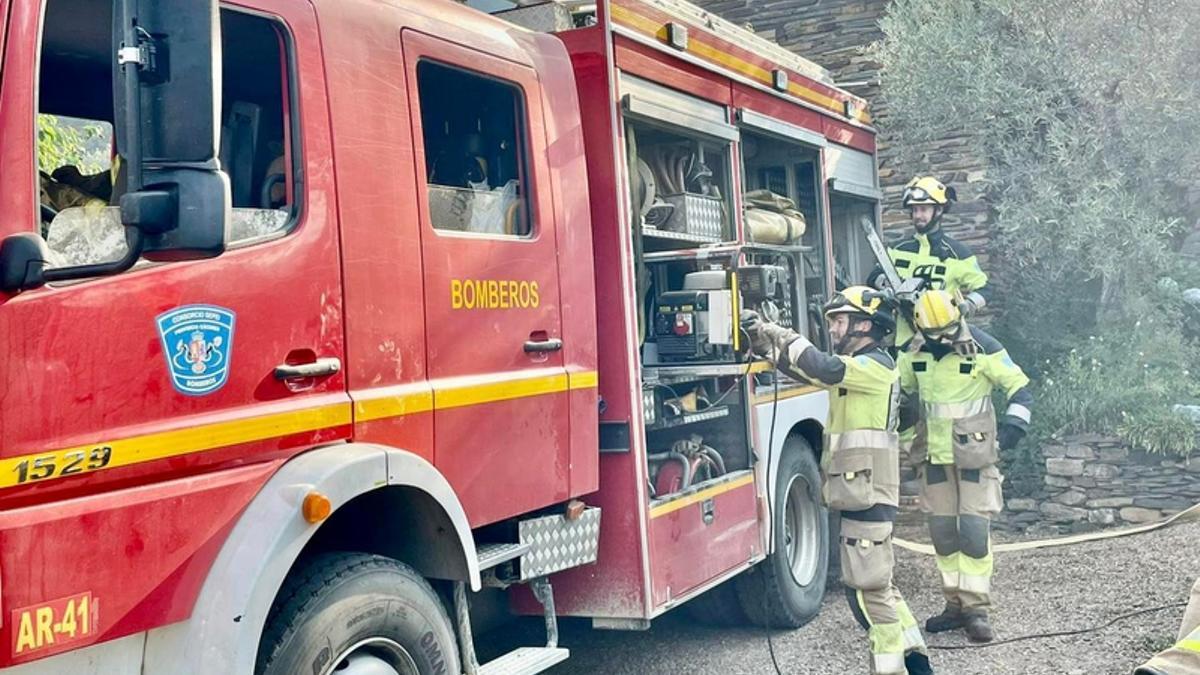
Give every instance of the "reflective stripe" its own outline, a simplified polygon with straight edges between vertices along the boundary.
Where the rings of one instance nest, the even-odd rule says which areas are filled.
[[[974,305],[975,311],[978,311],[986,305],[986,298],[977,292],[971,292],[966,296],[966,300],[968,300]]]
[[[891,653],[889,654],[873,654],[874,668],[874,672],[883,675],[887,675],[902,674],[907,672],[904,663],[904,654]]]
[[[936,562],[942,577],[943,588],[950,590],[957,590],[960,584],[959,561],[959,554],[957,552],[947,556],[936,556]]]
[[[968,401],[948,403],[925,402],[925,408],[930,418],[959,419],[986,412],[992,408],[992,404],[990,396]]]
[[[904,634],[899,623],[873,624],[869,630],[870,645],[874,663],[874,672],[882,674],[902,674],[906,673],[904,661]]]
[[[1026,407],[1020,404],[1012,403],[1007,408],[1005,414],[1011,416],[1016,417],[1022,420],[1028,425],[1031,421],[1031,411]]]
[[[857,590],[855,595],[858,605],[858,607],[867,623],[869,627],[872,623],[871,617],[866,605],[862,590]]]
[[[960,585],[960,574],[956,571],[952,572],[943,570],[941,571],[943,588],[950,590],[958,590]]]
[[[959,574],[959,590],[983,594],[990,594],[990,580],[993,574],[994,564],[993,556],[990,552],[983,558],[974,558],[960,553],[958,564]]]
[[[982,594],[990,594],[990,576],[979,576],[960,573],[959,578],[958,589],[964,591]]]
[[[923,651],[926,646],[917,621],[907,604],[903,599],[899,599],[896,604],[896,609],[903,631],[904,645],[904,649],[906,653],[915,649],[920,649]]]
[[[829,433],[829,444],[830,452],[836,452],[840,450],[852,448],[880,448],[885,449],[898,447],[898,433],[877,429],[859,429],[838,433]]]
[[[936,556],[937,567],[943,572],[957,572],[959,568],[959,553],[956,552],[945,556],[939,555]]]
[[[927,645],[923,639],[923,636],[918,626],[915,625],[908,628],[904,629],[904,646],[905,652],[916,650],[924,651]]]
[[[1180,649],[1193,652],[1200,653],[1200,625],[1185,638],[1179,641],[1179,642],[1176,646]]]
[[[994,559],[992,554],[990,553],[982,558],[974,558],[960,553],[960,557],[958,563],[958,570],[965,575],[972,575],[982,577],[990,577],[993,572]]]

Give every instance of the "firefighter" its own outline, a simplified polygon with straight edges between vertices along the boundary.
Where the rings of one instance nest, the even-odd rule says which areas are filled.
[[[1192,587],[1190,600],[1186,609],[1177,641],[1175,645],[1157,654],[1149,661],[1141,666],[1135,671],[1135,675],[1183,675],[1200,673],[1200,578]]]
[[[823,309],[836,355],[824,354],[797,332],[763,321],[753,312],[744,312],[742,317],[753,351],[774,361],[787,374],[832,392],[822,464],[825,477],[823,493],[827,505],[841,512],[841,557],[844,582],[854,617],[868,630],[873,673],[932,673],[918,623],[892,581],[892,537],[899,492],[899,458],[897,430],[898,377],[894,361],[881,344],[895,330],[895,318],[876,291],[864,286],[853,286],[837,293]]]
[[[957,198],[954,188],[946,185],[931,176],[917,176],[908,183],[903,193],[902,205],[909,210],[914,227],[913,237],[890,249],[888,253],[901,279],[925,278],[927,288],[961,292],[965,297],[960,309],[968,318],[979,311],[986,303],[988,278],[979,265],[977,258],[970,248],[946,234],[941,226],[942,217]],[[903,348],[915,334],[907,318],[898,325],[895,344]],[[870,277],[872,284],[881,289],[886,284],[882,268],[877,266]]]
[[[918,409],[927,424],[927,442],[921,451],[928,456],[910,458],[918,464],[922,502],[941,574],[946,606],[941,614],[930,618],[924,627],[932,634],[962,627],[973,642],[988,642],[995,638],[988,619],[993,562],[990,544],[990,521],[1002,508],[1001,475],[996,465],[999,450],[1012,449],[1024,435],[1030,422],[1032,401],[1029,380],[996,339],[966,322],[961,313],[961,297],[940,289],[923,292],[914,307],[914,322],[921,335],[899,358],[900,386],[906,400],[905,410]],[[1009,401],[997,429],[997,416],[992,404],[992,391],[998,387]],[[906,427],[914,416],[902,415],[902,427]],[[912,427],[902,430],[902,436],[913,433]]]

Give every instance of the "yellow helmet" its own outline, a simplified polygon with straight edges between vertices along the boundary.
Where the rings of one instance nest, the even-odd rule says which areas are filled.
[[[960,324],[962,316],[959,306],[960,299],[957,295],[944,290],[927,290],[920,295],[913,309],[913,317],[916,328],[924,334],[931,336],[936,336],[946,333]]]
[[[955,189],[944,184],[932,176],[917,176],[910,181],[905,188],[902,199],[903,207],[910,207],[914,205],[930,205],[941,206],[948,210],[951,202],[956,201],[957,197]]]
[[[881,293],[867,286],[851,286],[837,292],[824,307],[824,315],[827,320],[835,314],[854,314],[870,320],[885,334],[892,332],[895,328],[895,320],[890,307],[883,302]]]

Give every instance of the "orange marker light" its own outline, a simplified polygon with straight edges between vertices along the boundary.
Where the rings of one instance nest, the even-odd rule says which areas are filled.
[[[330,499],[319,492],[312,491],[305,496],[302,507],[303,516],[307,522],[315,524],[325,520],[331,514],[332,506]]]

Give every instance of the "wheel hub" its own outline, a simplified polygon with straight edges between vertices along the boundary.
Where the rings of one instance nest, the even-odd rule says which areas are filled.
[[[802,587],[813,583],[818,571],[820,546],[819,538],[821,529],[819,525],[820,510],[815,498],[815,491],[804,476],[793,476],[789,482],[786,491],[783,530],[785,549],[791,573],[796,583]]]
[[[421,675],[415,662],[403,647],[391,639],[379,637],[364,640],[350,647],[332,662],[333,668],[324,671],[324,675]]]

